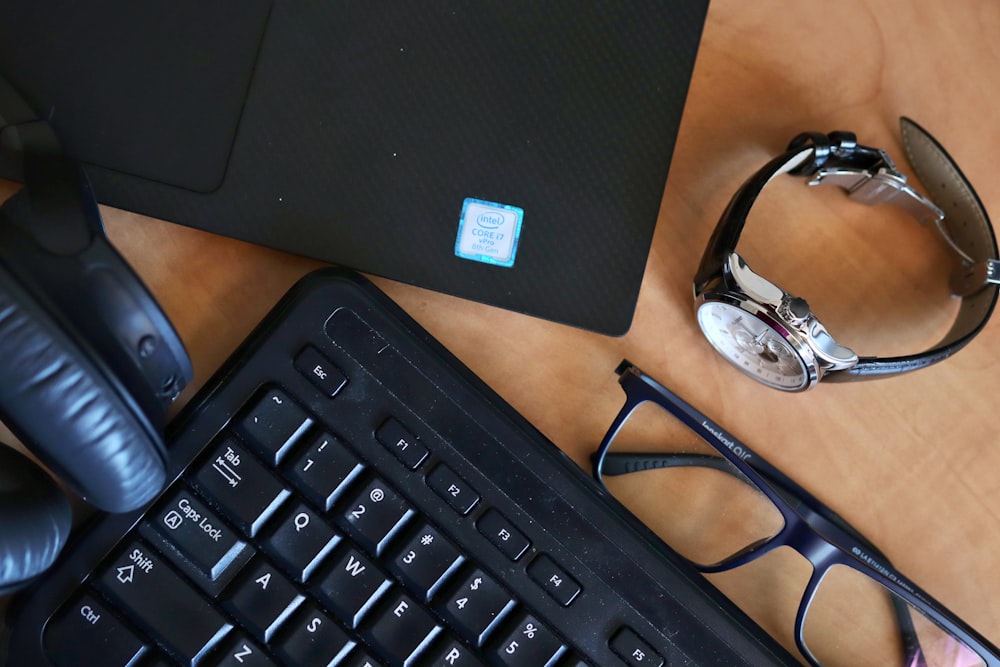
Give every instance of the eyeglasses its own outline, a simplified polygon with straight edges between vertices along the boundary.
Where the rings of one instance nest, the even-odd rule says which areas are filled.
[[[795,599],[794,644],[811,666],[1000,667],[1000,651],[896,570],[876,547],[843,519],[744,444],[626,360],[616,369],[627,399],[594,456],[594,478],[671,547],[703,573],[721,573],[752,563],[787,546],[811,564],[803,594]],[[788,585],[787,572],[771,572],[768,594]],[[752,565],[758,575],[765,565]]]

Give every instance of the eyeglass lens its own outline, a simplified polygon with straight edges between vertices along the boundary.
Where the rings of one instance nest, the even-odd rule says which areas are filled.
[[[676,417],[656,403],[646,401],[635,407],[611,441],[603,482],[608,490],[666,544],[698,566],[720,565],[752,547],[771,541],[785,526],[784,517],[772,501],[730,463]],[[872,578],[852,568],[838,565],[827,571],[808,606],[802,629],[804,644],[823,667],[851,666],[974,667],[985,664],[981,658]],[[810,568],[790,567],[781,550],[725,575],[709,575],[735,602],[769,631],[776,627],[775,618],[785,619],[776,637],[794,654],[793,621],[809,576]],[[732,582],[744,574],[782,583],[760,600],[761,588]],[[626,474],[607,474],[623,463],[614,456],[626,453],[641,455],[626,460],[639,471]],[[789,577],[801,579],[794,597],[778,595],[777,588],[787,589]],[[912,646],[919,646],[924,663],[914,658]],[[788,607],[779,609],[762,610],[775,605]],[[915,632],[917,644],[908,638]]]
[[[930,621],[918,610],[871,578],[848,566],[835,565],[826,572],[811,602],[803,624],[804,641],[821,664],[894,665],[925,665],[929,667],[977,667],[986,665],[981,658],[959,641]],[[911,656],[915,647],[919,647],[921,662]]]

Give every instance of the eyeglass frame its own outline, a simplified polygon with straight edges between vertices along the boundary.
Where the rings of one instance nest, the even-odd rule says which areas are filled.
[[[783,528],[772,537],[752,544],[736,554],[715,564],[703,565],[684,559],[701,572],[707,574],[728,571],[746,564],[782,546],[790,547],[811,563],[812,571],[796,613],[794,639],[799,650],[812,665],[821,666],[804,641],[804,619],[824,576],[836,565],[849,567],[873,580],[919,611],[929,620],[978,655],[987,667],[1000,667],[1000,650],[896,569],[874,545],[836,513],[734,436],[626,359],[615,370],[627,398],[592,457],[592,475],[605,490],[604,477],[661,467],[714,465],[703,455],[688,455],[669,461],[667,453],[643,455],[609,452],[611,444],[629,417],[645,401],[656,403],[683,423],[693,433],[719,453],[750,483],[769,498],[784,520]],[[908,610],[896,608],[908,650],[920,651]],[[606,468],[609,458],[618,462],[618,467]]]

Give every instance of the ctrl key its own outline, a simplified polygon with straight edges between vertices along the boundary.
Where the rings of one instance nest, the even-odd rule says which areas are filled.
[[[193,665],[219,642],[232,627],[217,610],[145,543],[139,540],[132,540],[101,574],[95,585],[127,616],[146,628],[151,636],[167,650],[180,663],[187,666]]]
[[[89,663],[118,667],[130,667],[148,650],[146,644],[89,592],[67,603],[46,626],[43,641],[46,653],[54,665],[61,667],[76,667],[84,656]]]

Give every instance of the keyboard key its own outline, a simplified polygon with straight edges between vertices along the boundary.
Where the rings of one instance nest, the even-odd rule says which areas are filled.
[[[191,480],[192,484],[214,503],[221,507],[229,518],[248,536],[256,536],[263,525],[290,494],[273,474],[231,437],[227,437],[215,449]]]
[[[513,561],[517,561],[530,547],[530,542],[509,520],[496,510],[490,509],[477,521],[477,527],[482,534],[503,553]]]
[[[384,667],[385,663],[378,661],[374,658],[366,651],[362,649],[357,649],[350,654],[346,660],[336,667]]]
[[[356,628],[364,614],[379,597],[383,593],[390,587],[390,580],[364,555],[353,547],[346,550],[327,572],[314,584],[312,591],[332,611],[351,628]]]
[[[478,646],[482,646],[491,630],[516,604],[507,592],[494,579],[477,568],[470,572],[450,594],[443,606],[439,610],[446,620],[468,640]]]
[[[623,627],[613,636],[610,642],[610,647],[629,667],[661,667],[664,663],[664,659],[646,642],[628,627]]]
[[[230,634],[223,643],[223,647],[217,655],[221,657],[217,662],[213,663],[213,667],[276,667],[276,665],[256,643],[246,637],[242,632],[237,631]]]
[[[98,578],[97,585],[115,604],[126,612],[142,619],[156,639],[184,665],[192,665],[213,647],[233,627],[183,579],[176,574],[144,543],[134,539],[127,545]]]
[[[421,663],[422,667],[486,667],[484,663],[477,657],[473,650],[453,638],[449,638],[444,642],[438,644]]]
[[[463,558],[455,546],[434,527],[422,521],[409,540],[401,546],[391,563],[390,570],[399,576],[410,591],[420,595],[428,601],[445,575],[461,564]]]
[[[569,606],[581,592],[582,587],[547,555],[543,554],[533,560],[527,569],[529,576],[537,583],[551,596],[563,606]]]
[[[247,546],[224,521],[182,485],[172,492],[147,521],[151,527],[174,546],[197,568],[212,580],[216,580]]]
[[[276,465],[286,455],[299,436],[308,428],[311,422],[307,414],[282,391],[272,387],[264,393],[239,420],[237,427],[239,433],[269,464]]]
[[[43,641],[47,655],[57,667],[77,667],[80,663],[80,647],[86,647],[88,661],[93,664],[105,665],[109,667],[127,667],[147,650],[145,643],[111,613],[109,609],[92,595],[86,594],[64,606],[45,628]]]
[[[325,432],[318,435],[311,443],[286,469],[286,477],[315,504],[325,511],[329,511],[335,502],[352,481],[360,475],[364,467],[357,457],[341,442],[331,435]]]
[[[384,549],[388,538],[413,514],[413,510],[401,496],[380,479],[375,478],[361,489],[346,505],[343,519],[348,530],[365,548],[379,556]]]
[[[337,663],[355,644],[341,627],[310,601],[302,605],[285,625],[275,647],[276,656],[285,664],[320,667]]]
[[[290,615],[304,599],[293,586],[291,582],[272,565],[259,557],[227,591],[223,602],[224,606],[259,639],[265,642],[270,641],[277,629]]]
[[[313,346],[305,346],[296,356],[294,360],[294,366],[327,397],[334,397],[347,383],[347,379],[343,372]]]
[[[141,663],[141,667],[176,667],[177,664],[160,655],[153,657],[151,660],[147,659]]]
[[[416,437],[395,418],[389,417],[375,432],[376,439],[388,450],[392,453],[408,468],[415,471],[429,455],[427,447],[420,443]]]
[[[362,634],[376,650],[380,654],[393,657],[392,663],[409,665],[411,658],[428,644],[441,629],[429,612],[408,595],[397,589],[394,593],[388,596],[385,604],[380,609],[370,625],[363,626]]]
[[[561,641],[532,615],[522,613],[521,617],[500,641],[494,654],[504,667],[546,667],[565,651]]]
[[[322,518],[302,503],[296,503],[285,515],[274,531],[264,542],[264,550],[299,582],[306,581],[324,557],[332,551],[340,538]]]
[[[463,479],[446,465],[440,463],[427,478],[427,485],[450,505],[455,511],[464,516],[470,512],[480,500],[479,494]]]

